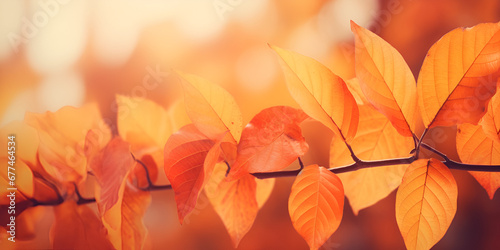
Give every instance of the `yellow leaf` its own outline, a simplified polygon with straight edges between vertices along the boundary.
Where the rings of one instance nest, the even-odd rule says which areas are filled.
[[[398,226],[403,237],[407,249],[429,249],[439,241],[444,236],[454,217],[457,209],[457,198],[458,194],[457,185],[449,168],[437,159],[422,159],[414,162],[407,168],[401,184],[398,190],[396,198],[396,217]]]
[[[484,165],[500,165],[500,142],[487,137],[481,126],[477,126],[469,124],[463,124],[458,127],[456,142],[457,151],[462,163]],[[468,171],[481,185],[487,192],[490,199],[493,199],[495,192],[500,186],[500,173],[496,172],[484,172]]]
[[[304,168],[299,174],[293,184],[289,199],[288,206],[289,212],[293,225],[296,230],[307,242],[311,249],[317,249],[325,243],[328,239],[338,228],[342,219],[344,203],[344,192],[341,180],[333,173],[324,168],[317,165],[311,165]]]
[[[408,157],[411,151],[414,147],[413,139],[399,134],[386,117],[370,106],[366,105],[359,106],[360,113],[360,117],[358,133],[352,142],[352,149],[359,158],[363,160],[381,160],[400,157]],[[344,184],[345,193],[353,210],[354,214],[358,214],[359,210],[369,207],[385,197],[398,187],[401,182],[403,175],[407,165],[396,165],[392,166],[362,169],[352,172],[343,173],[338,175]],[[348,165],[354,163],[350,153],[345,144],[337,138],[333,138],[330,150],[330,167],[333,168]]]
[[[198,130],[204,134],[209,138],[215,140],[222,133],[229,131],[223,141],[226,141],[235,143],[239,142],[242,131],[242,114],[234,98],[223,88],[195,75],[185,74],[178,72],[183,80],[182,84],[184,92],[184,97],[187,113],[189,117]]]
[[[164,146],[169,136],[174,132],[171,123],[170,118],[166,110],[158,104],[148,99],[133,97],[128,97],[120,95],[116,95],[116,101],[118,106],[117,119],[118,131],[122,138],[131,144],[135,156],[139,158],[146,154],[163,149]]]
[[[372,32],[359,26],[351,20],[351,28],[355,35],[355,65],[356,75],[359,80],[362,90],[365,96],[372,105],[389,119],[392,124],[400,134],[408,137],[412,137],[415,130],[416,98],[416,88],[415,79],[410,69],[399,52],[388,43]]]
[[[458,28],[446,34],[431,47],[423,63],[418,79],[417,90],[421,115],[425,126],[429,128],[437,126],[452,126],[457,124],[468,123],[476,124],[485,113],[488,100],[494,95],[499,74],[500,64],[500,25],[496,23],[488,23],[469,28]]]
[[[341,137],[348,141],[353,138],[357,130],[358,122],[358,108],[355,99],[349,91],[344,81],[329,69],[314,59],[274,46],[270,47],[276,51],[280,59],[279,61],[285,76],[286,82],[291,95],[304,111],[309,116],[319,121],[336,133],[340,133]]]

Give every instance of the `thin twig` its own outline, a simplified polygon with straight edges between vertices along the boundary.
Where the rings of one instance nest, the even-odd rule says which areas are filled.
[[[82,197],[82,196],[79,191],[77,186],[76,183],[73,183],[75,190],[76,196],[77,194],[78,199],[77,203],[78,205],[91,203],[96,202],[96,199],[94,198],[86,198]]]
[[[300,166],[300,169],[301,171],[304,167],[304,165],[300,157],[298,157],[298,161]]]

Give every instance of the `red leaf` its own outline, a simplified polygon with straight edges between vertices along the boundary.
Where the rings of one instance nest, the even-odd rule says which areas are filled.
[[[194,208],[205,181],[209,176],[221,153],[220,146],[220,141],[216,143],[209,139],[198,130],[193,124],[182,127],[181,130],[171,136],[166,143],[164,152],[165,158],[164,166],[166,175],[170,182],[175,193],[175,197],[180,223],[182,224],[184,217],[188,215]]]
[[[106,212],[119,203],[120,203],[123,195],[126,179],[128,174],[135,163],[130,152],[130,145],[119,137],[115,137],[108,143],[106,147],[95,156],[89,159],[89,169],[91,169],[97,181],[98,186],[96,189],[96,198],[99,209],[102,215],[106,214]]]
[[[302,135],[299,124],[309,117],[301,110],[285,106],[277,106],[269,108],[263,110],[253,118],[249,124],[244,128],[240,142],[238,146],[238,152],[236,160],[232,167],[229,175],[229,179],[234,179],[239,178],[248,173],[261,172],[270,172],[280,170],[285,168],[308,150],[308,145]]]

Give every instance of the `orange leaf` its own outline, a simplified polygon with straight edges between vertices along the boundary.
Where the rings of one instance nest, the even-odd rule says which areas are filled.
[[[99,133],[99,138],[105,141],[110,137],[110,132],[108,126],[101,121],[99,107],[95,104],[88,104],[80,108],[76,108],[67,106],[60,109],[54,113],[48,112],[42,114],[26,113],[25,122],[37,130],[40,138],[40,144],[38,148],[38,153],[41,164],[47,173],[61,182],[69,183],[74,182],[78,183],[85,180],[87,174],[86,163],[86,158],[84,155],[84,145],[87,132],[91,129],[96,129]]]
[[[489,102],[486,114],[482,118],[480,124],[488,137],[496,142],[500,142],[500,114],[497,113],[500,109],[500,99],[499,95],[500,91],[498,91],[498,86],[496,93]]]
[[[107,236],[106,230],[100,220],[88,206],[82,205],[77,205],[75,201],[69,200],[54,208],[55,217],[54,222],[51,227],[49,235],[52,248],[55,249],[114,249]]]
[[[192,124],[184,127],[179,131],[171,136],[166,143],[164,152],[165,158],[165,172],[170,182],[175,193],[175,197],[180,223],[182,224],[183,220],[194,208],[204,184],[205,180],[209,178],[214,166],[218,160],[221,152],[220,145],[220,141],[215,143],[204,135]]]
[[[17,161],[22,160],[29,163],[33,164],[37,164],[37,152],[39,144],[39,139],[37,131],[33,128],[20,121],[13,121],[0,129],[0,157],[8,157],[8,142],[10,141],[7,136],[15,136],[14,142],[16,143],[15,150],[15,154]]]
[[[184,93],[184,97],[187,113],[189,117],[198,130],[209,138],[213,140],[217,139],[220,134],[229,131],[223,141],[238,143],[242,132],[242,114],[233,97],[223,88],[195,75],[185,74],[178,72],[182,79]]]
[[[469,124],[463,124],[458,127],[458,130],[456,141],[457,151],[462,163],[484,165],[496,165],[500,164],[500,143],[498,140],[494,140],[487,136],[481,127]],[[484,172],[468,171],[481,185],[487,192],[490,199],[493,199],[495,192],[500,186],[500,173],[496,172]]]
[[[401,157],[408,157],[411,151],[414,147],[413,138],[402,136],[391,124],[387,118],[372,107],[367,105],[359,106],[360,114],[359,128],[355,138],[351,142],[353,151],[360,159],[367,160],[380,160]],[[362,169],[352,172],[343,173],[338,175],[344,184],[345,193],[353,210],[354,214],[358,214],[359,210],[369,207],[385,197],[398,187],[401,182],[403,175],[407,165],[396,165],[383,167]],[[330,150],[330,167],[333,168],[348,165],[354,163],[350,153],[345,144],[337,138],[333,138]]]
[[[457,185],[449,168],[437,159],[422,159],[414,162],[408,167],[396,195],[396,215],[397,223],[406,245],[407,249],[429,249],[439,241],[443,237],[450,225],[455,215],[457,208],[457,198],[458,194]]]
[[[89,159],[89,168],[93,173],[97,181],[95,191],[95,195],[98,208],[101,215],[104,226],[110,231],[111,240],[116,248],[122,247],[115,242],[121,242],[118,236],[121,234],[115,232],[121,230],[122,218],[121,208],[127,176],[135,163],[130,152],[130,145],[119,137],[115,137],[94,157]]]
[[[257,192],[257,187],[256,178],[248,174],[237,180],[229,181],[224,177],[226,172],[227,167],[222,163],[217,164],[209,181],[205,187],[206,194],[218,215],[222,220],[233,242],[233,245],[236,249],[241,240],[250,229],[253,224],[259,209],[259,205],[264,203],[258,203],[256,198]],[[266,193],[264,192],[260,191],[258,193]],[[259,187],[263,187],[261,184]]]
[[[495,23],[481,24],[471,28],[458,28],[448,33],[432,46],[424,61],[419,75],[417,87],[420,111],[423,118],[424,125],[429,128],[436,126],[452,126],[457,124],[468,123],[476,124],[485,113],[487,102],[495,94],[500,65],[500,25]]]
[[[363,93],[372,105],[389,119],[392,124],[400,134],[408,137],[412,137],[415,130],[416,98],[416,87],[415,79],[404,59],[399,52],[388,43],[372,32],[359,26],[351,20],[351,28],[355,35],[355,65],[356,75],[360,82]]]
[[[329,69],[314,59],[301,55],[297,53],[279,48],[275,46],[269,46],[278,53],[280,63],[285,76],[287,85],[291,95],[305,112],[311,117],[319,121],[336,133],[340,133],[341,137],[348,141],[353,138],[357,130],[358,122],[358,109],[355,99],[349,91],[344,81]]]
[[[333,173],[324,168],[317,165],[311,165],[304,168],[299,174],[293,184],[289,199],[288,206],[289,213],[294,227],[299,234],[306,240],[311,249],[317,249],[325,243],[328,239],[338,228],[342,219],[344,203],[344,192],[341,180]]]
[[[248,173],[277,171],[287,167],[299,157],[305,154],[309,147],[301,133],[300,123],[309,117],[303,111],[285,106],[276,106],[263,110],[252,119],[248,125],[244,128],[238,148],[236,160],[233,165],[229,174],[229,179],[236,179]]]
[[[147,208],[151,202],[151,196],[149,192],[139,190],[131,185],[126,185],[121,206],[121,230],[118,231],[121,241],[113,242],[114,245],[121,245],[123,249],[143,249],[146,241],[147,231],[142,219],[146,212]]]

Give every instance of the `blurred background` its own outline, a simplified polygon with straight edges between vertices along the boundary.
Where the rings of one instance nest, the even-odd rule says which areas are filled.
[[[392,44],[403,56],[416,77],[429,47],[447,32],[457,27],[500,21],[500,0],[324,0],[312,1],[290,0],[170,0],[164,1],[140,0],[44,0],[36,1],[6,0],[0,2],[0,127],[14,120],[22,120],[26,111],[36,112],[55,111],[66,105],[78,106],[91,101],[98,102],[104,117],[116,120],[112,104],[115,94],[148,98],[167,108],[182,97],[179,87],[169,75],[171,68],[201,76],[222,86],[234,96],[242,111],[245,124],[263,108],[278,105],[298,106],[289,95],[276,57],[268,47],[267,42],[317,59],[345,80],[354,77],[353,37],[349,25],[349,19],[370,29]],[[148,245],[154,249],[231,249],[231,241],[220,219],[205,199],[201,199],[197,208],[182,227],[178,223],[173,191],[153,192],[153,201],[145,217],[150,236]],[[494,249],[500,247],[500,200],[498,193],[492,201],[469,173],[454,171],[459,187],[458,213],[446,235],[434,249]],[[355,216],[347,201],[341,226],[325,245],[323,249],[403,249],[404,244],[397,227],[394,212],[395,191],[390,196]],[[275,188],[269,200],[259,213],[252,229],[241,242],[239,249],[307,249],[307,243],[294,231],[288,215],[287,200],[293,178],[277,179]],[[312,123],[304,127],[304,134],[311,148],[304,158],[305,164],[317,163],[328,167],[328,150],[332,134],[320,124]],[[49,249],[48,233],[53,217],[51,208],[38,207],[42,216],[36,226],[36,239],[14,244],[19,248]],[[457,159],[454,144],[454,127],[437,136],[435,144],[452,158]]]

